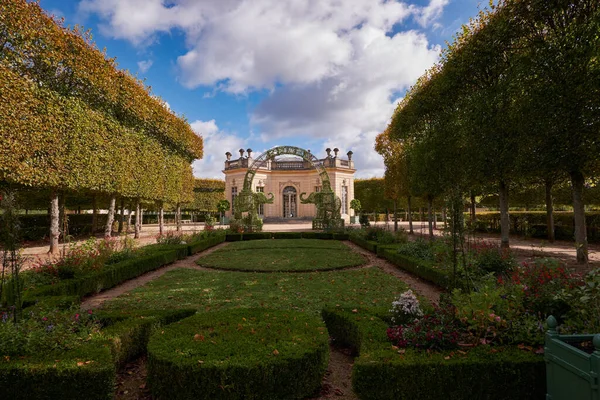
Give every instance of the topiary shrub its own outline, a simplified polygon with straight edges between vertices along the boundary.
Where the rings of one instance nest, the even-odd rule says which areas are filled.
[[[201,314],[182,320],[154,333],[151,337],[148,346],[148,385],[156,399],[301,399],[314,394],[319,388],[328,363],[328,333],[322,321],[315,317],[298,312],[289,312],[260,309],[241,309]]]

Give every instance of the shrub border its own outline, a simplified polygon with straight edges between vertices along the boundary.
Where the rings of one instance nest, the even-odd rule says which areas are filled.
[[[542,356],[520,350],[514,347],[501,347],[493,349],[478,347],[464,354],[448,351],[437,353],[420,352],[409,349],[401,352],[388,341],[385,329],[388,325],[375,316],[361,310],[352,311],[341,309],[328,308],[323,310],[322,315],[331,335],[339,341],[355,348],[359,356],[355,361],[352,373],[353,389],[360,399],[376,400],[395,399],[421,400],[436,398],[447,398],[461,400],[467,400],[483,398],[492,400],[525,399],[544,399],[546,391],[545,362]]]

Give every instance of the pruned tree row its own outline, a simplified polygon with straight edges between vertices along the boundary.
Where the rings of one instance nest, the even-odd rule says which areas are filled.
[[[203,156],[203,139],[195,134],[185,119],[176,115],[140,81],[128,73],[117,69],[115,61],[95,47],[89,34],[79,28],[69,29],[45,14],[38,4],[20,0],[0,0],[0,141],[0,183],[47,192],[50,198],[51,230],[51,251],[57,252],[59,195],[75,196],[88,195],[108,198],[106,234],[110,236],[115,210],[123,207],[126,199],[131,209],[143,201],[178,204],[193,201],[194,180],[190,163]]]
[[[502,0],[480,13],[443,52],[440,61],[419,80],[397,107],[387,130],[378,141],[397,140],[402,144],[393,157],[411,168],[405,178],[410,193],[430,200],[458,192],[471,199],[476,195],[497,193],[501,212],[502,244],[508,246],[510,192],[513,188],[533,184],[545,185],[550,227],[554,184],[568,179],[571,185],[578,261],[587,262],[587,244],[583,192],[599,173],[600,128],[600,0]],[[394,174],[388,160],[387,149],[378,148],[385,158],[390,174]]]

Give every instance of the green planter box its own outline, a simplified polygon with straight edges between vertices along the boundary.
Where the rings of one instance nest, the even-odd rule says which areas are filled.
[[[547,321],[549,328],[545,340],[545,352],[547,387],[546,400],[600,400],[599,382],[600,378],[600,334],[592,335],[559,335],[556,329],[558,324],[555,318],[550,316]],[[584,342],[592,342],[595,349],[592,355],[574,346]]]

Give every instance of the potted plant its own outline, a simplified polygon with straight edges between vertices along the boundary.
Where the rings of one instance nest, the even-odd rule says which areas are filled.
[[[350,208],[354,210],[355,215],[350,217],[350,221],[352,225],[353,224],[357,223],[357,215],[361,213],[360,212],[362,208],[360,201],[360,200],[356,199],[351,200],[350,204]]]
[[[225,212],[230,209],[231,206],[229,201],[225,199],[222,200],[221,199],[217,205],[217,210],[219,211],[220,215],[220,224],[223,225],[225,224],[224,212]]]

